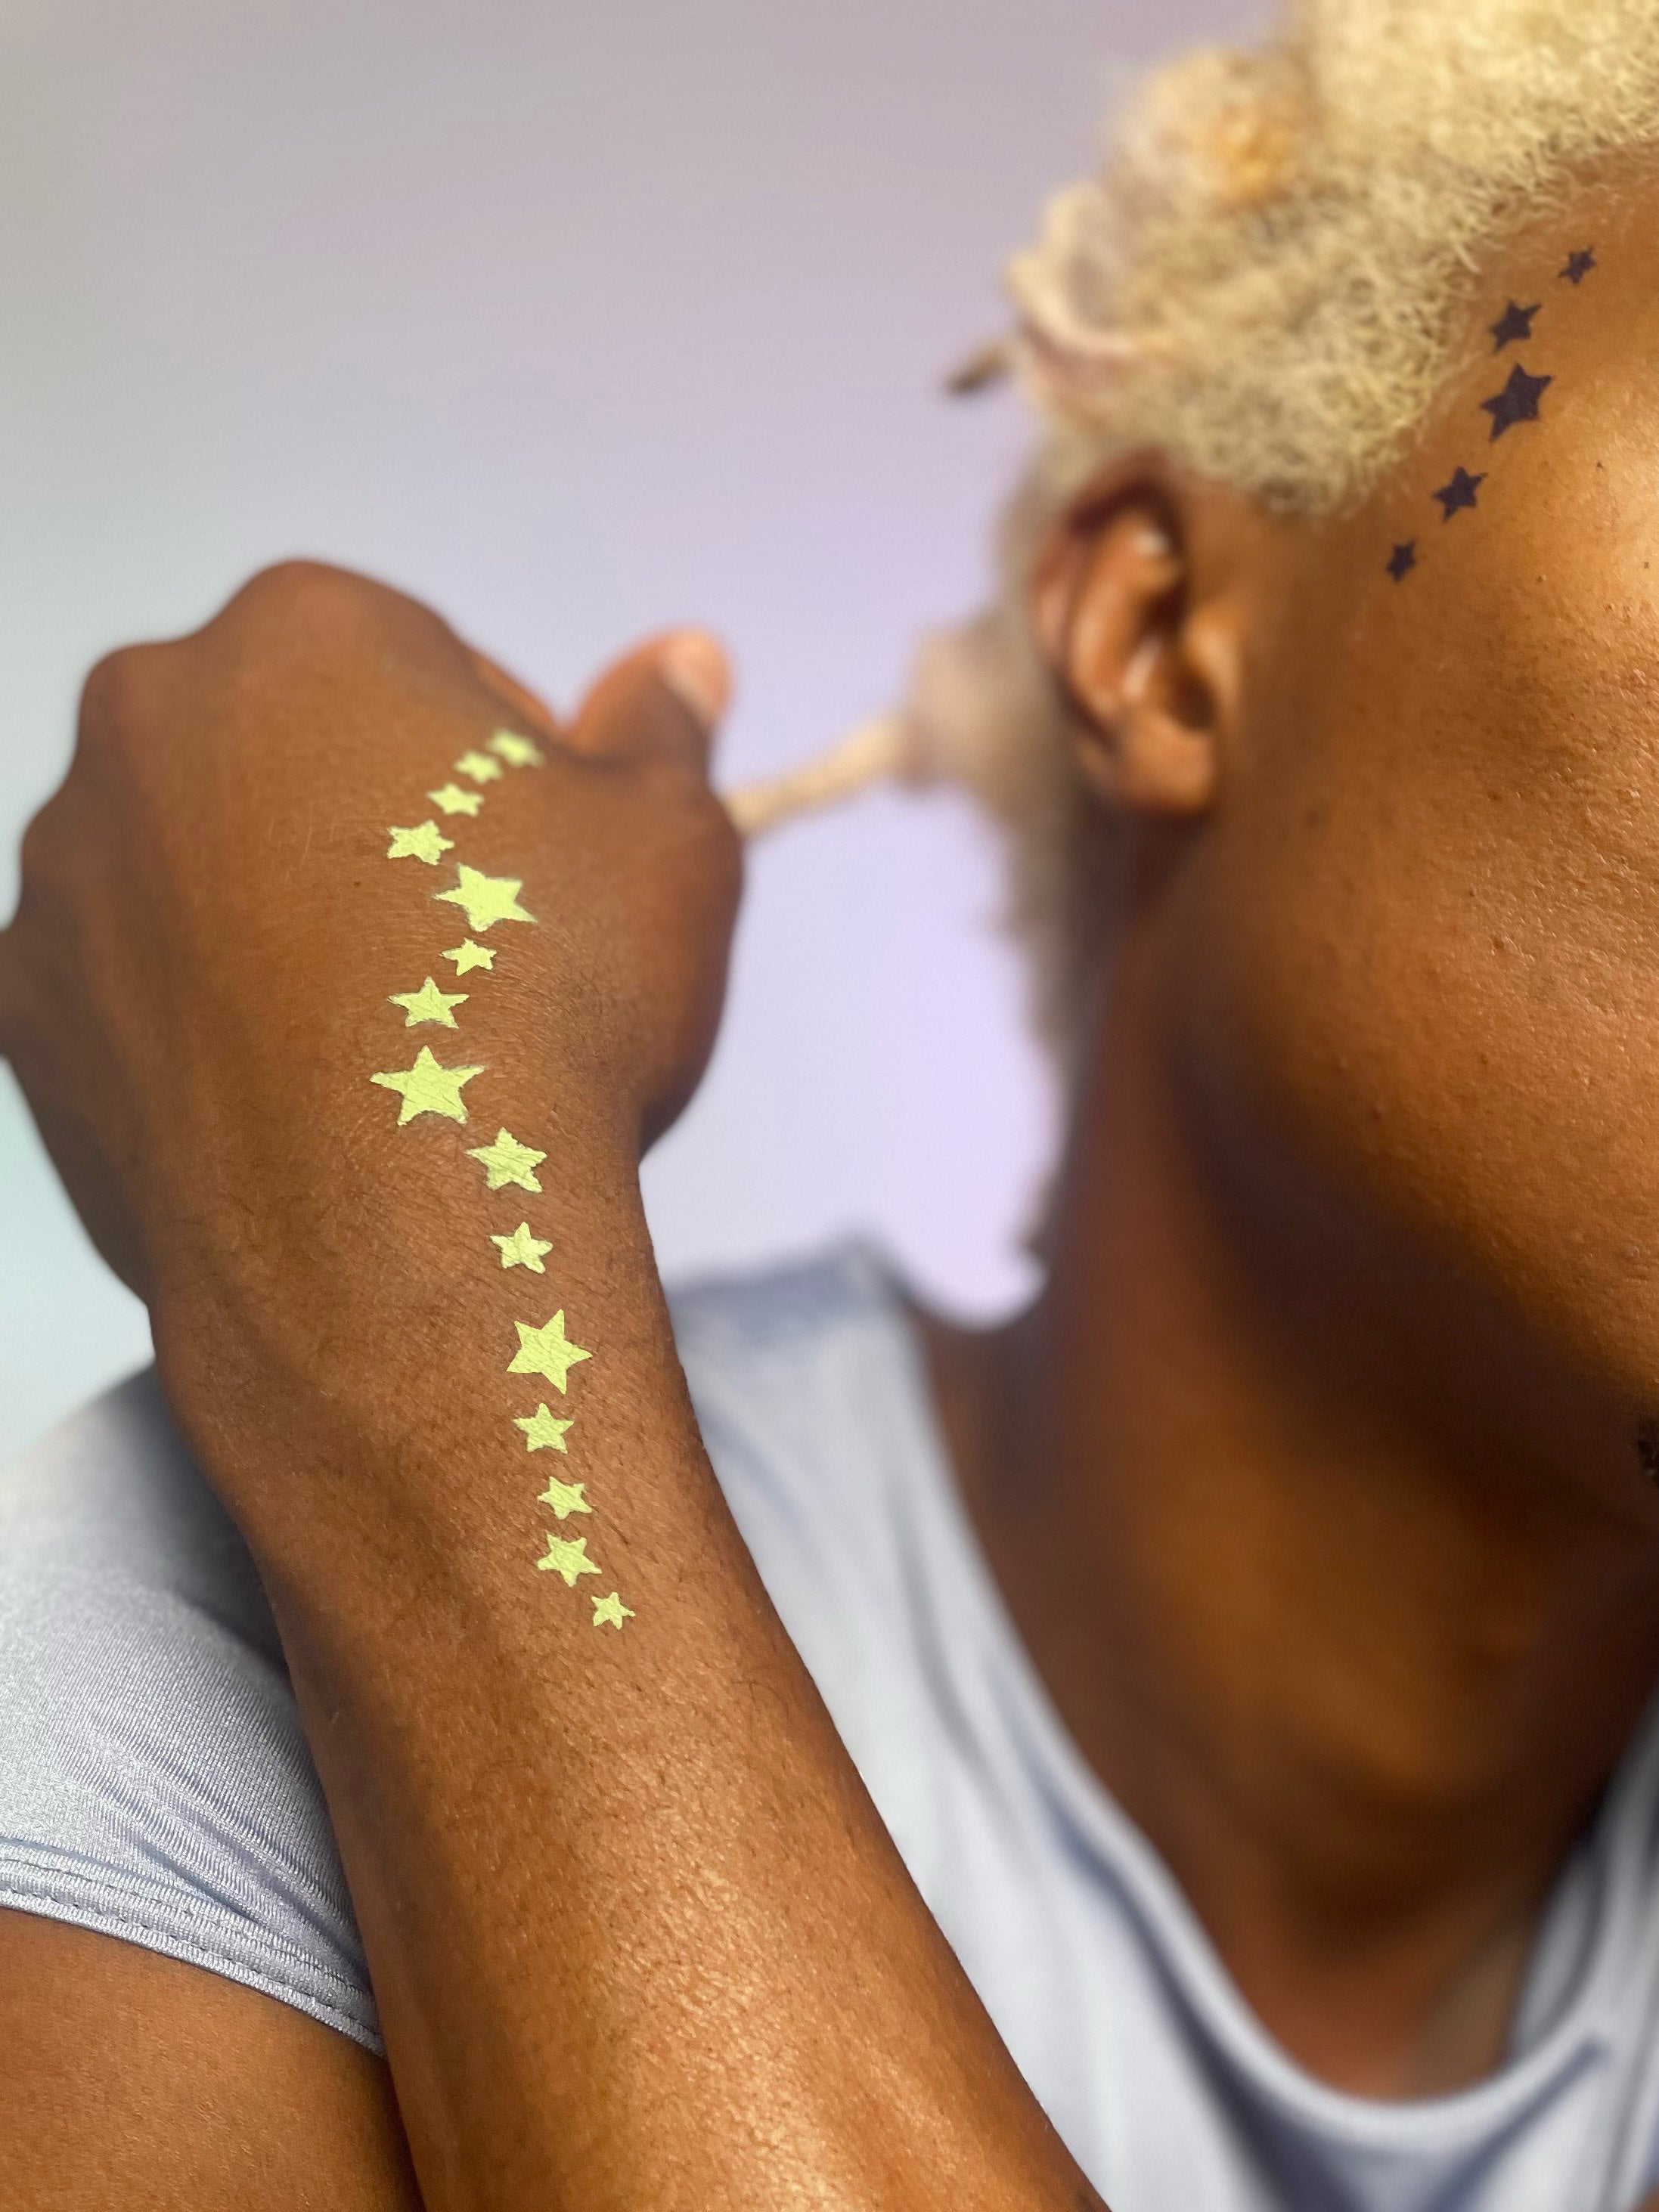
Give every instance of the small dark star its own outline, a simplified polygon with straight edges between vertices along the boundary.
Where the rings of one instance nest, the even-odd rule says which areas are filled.
[[[1597,264],[1593,250],[1586,249],[1571,253],[1565,266],[1559,273],[1559,278],[1569,281],[1576,287],[1581,283],[1584,276],[1596,268]]]
[[[1486,479],[1484,474],[1472,476],[1460,465],[1449,484],[1431,495],[1443,507],[1443,520],[1449,521],[1455,512],[1464,508],[1474,508],[1477,505],[1477,489]]]
[[[1395,546],[1387,564],[1387,572],[1396,583],[1402,581],[1407,574],[1417,565],[1416,542],[1413,540]]]
[[[1513,368],[1504,391],[1481,404],[1483,410],[1493,416],[1492,436],[1494,441],[1516,423],[1538,420],[1540,397],[1554,380],[1550,376],[1536,377],[1528,374],[1518,362]]]
[[[1499,352],[1512,343],[1530,341],[1533,320],[1540,311],[1541,302],[1527,308],[1510,301],[1501,318],[1489,327],[1495,341],[1494,352]]]

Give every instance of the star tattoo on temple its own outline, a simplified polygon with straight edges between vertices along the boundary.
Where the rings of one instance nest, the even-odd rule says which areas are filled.
[[[1516,424],[1539,419],[1539,404],[1542,393],[1554,380],[1552,376],[1530,376],[1518,362],[1512,370],[1507,384],[1502,392],[1481,403],[1482,410],[1493,416],[1492,437],[1495,441]]]
[[[1472,475],[1460,465],[1456,468],[1449,483],[1432,494],[1432,497],[1443,506],[1444,520],[1449,521],[1455,513],[1462,509],[1476,507],[1478,487],[1486,480],[1485,475]]]
[[[1596,268],[1597,264],[1593,249],[1585,249],[1571,253],[1565,264],[1559,273],[1559,278],[1570,282],[1576,287],[1581,283],[1584,276]]]
[[[1401,582],[1417,564],[1416,542],[1413,540],[1394,547],[1390,558],[1387,565],[1387,572],[1396,583]]]
[[[1533,320],[1540,311],[1541,302],[1525,308],[1510,301],[1501,318],[1489,327],[1495,341],[1494,352],[1501,352],[1510,343],[1531,340]]]

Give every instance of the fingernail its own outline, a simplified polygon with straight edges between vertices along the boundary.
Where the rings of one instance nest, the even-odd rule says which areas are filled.
[[[659,672],[705,728],[712,730],[723,714],[730,695],[730,676],[726,657],[717,641],[705,631],[688,630],[673,636],[661,647],[658,660]]]

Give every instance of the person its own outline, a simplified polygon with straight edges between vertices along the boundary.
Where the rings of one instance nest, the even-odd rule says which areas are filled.
[[[407,598],[307,562],[258,576],[196,635],[117,653],[88,682],[74,767],[26,839],[21,906],[0,954],[0,1036],[82,1220],[152,1314],[158,1362],[25,1456],[0,1484],[0,2161],[7,2207],[844,2208],[848,2211],[1626,2212],[1659,2178],[1659,11],[1622,0],[1305,0],[1258,50],[1188,57],[1140,94],[1100,175],[1062,198],[1013,278],[1021,325],[1004,352],[1046,424],[990,617],[929,657],[904,728],[1000,807],[1070,1111],[1031,1310],[982,1333],[921,1312],[870,1248],[664,1299],[638,1198],[639,1156],[690,1097],[716,1031],[740,854],[706,769],[727,676],[710,638],[674,631],[610,670],[567,724]]]

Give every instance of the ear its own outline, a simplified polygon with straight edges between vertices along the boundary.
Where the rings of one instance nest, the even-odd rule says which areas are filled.
[[[1103,804],[1115,811],[1169,817],[1202,815],[1213,801],[1238,689],[1243,624],[1203,590],[1193,546],[1206,519],[1194,511],[1218,495],[1144,465],[1095,487],[1073,503],[1043,547],[1033,576],[1031,612],[1036,635],[1073,711],[1075,756],[1085,781]]]

